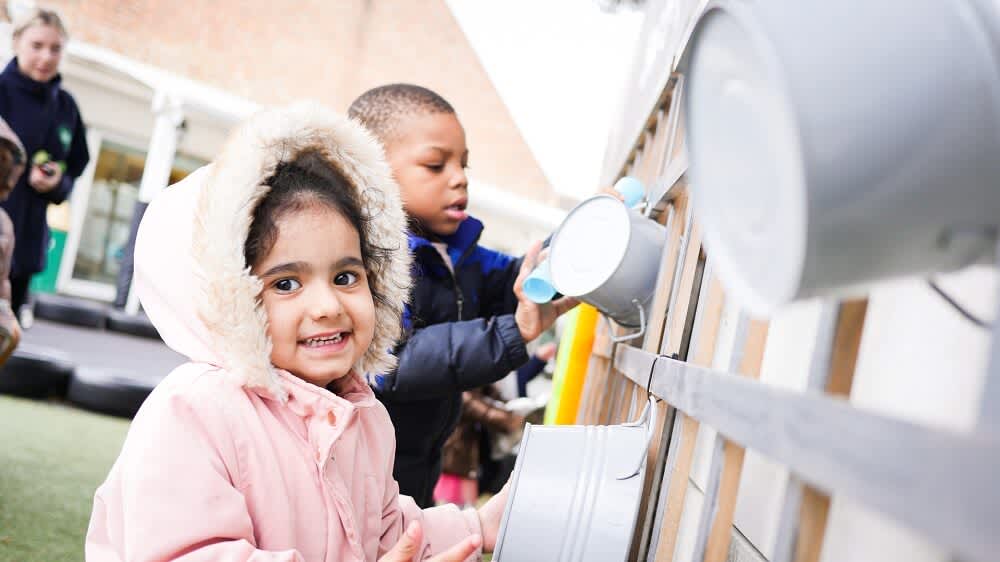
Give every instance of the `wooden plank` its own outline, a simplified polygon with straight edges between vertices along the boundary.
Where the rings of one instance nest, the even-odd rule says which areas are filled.
[[[694,297],[699,288],[695,286],[695,280],[697,275],[701,249],[701,229],[695,221],[690,220],[685,242],[685,249],[680,277],[676,282],[675,295],[671,302],[671,306],[667,313],[667,324],[665,336],[665,341],[661,347],[661,352],[667,355],[678,354],[683,359],[688,355],[685,345],[686,328],[693,319],[690,313],[696,305]]]
[[[725,441],[717,431],[712,440],[709,456],[709,465],[708,476],[703,493],[703,499],[696,532],[692,560],[702,562],[705,558],[712,525],[718,513],[718,498],[725,453]],[[738,316],[733,341],[733,348],[725,371],[735,374],[742,360],[749,334],[750,321],[746,314],[741,312]]]
[[[655,553],[655,560],[672,560],[676,547],[677,537],[681,520],[699,424],[698,420],[677,412],[667,458],[667,466],[664,470],[664,481],[658,501],[657,515],[659,522],[654,528],[654,535],[651,539],[649,552]],[[694,350],[693,363],[701,365],[711,365],[715,350],[725,297],[721,283],[714,277],[710,283],[708,296],[699,303],[705,309],[704,313],[696,317],[692,346]],[[672,403],[672,397],[664,394],[656,395]],[[632,376],[631,371],[623,373],[627,376]]]
[[[657,321],[650,323],[644,344],[644,349],[655,350],[660,349],[665,329],[666,318],[664,315],[672,304],[671,300],[673,293],[674,279],[679,268],[678,260],[683,247],[683,238],[687,227],[688,209],[688,198],[686,193],[682,193],[670,207],[667,223],[667,236],[661,260],[657,283],[657,288],[650,308],[657,313]]]
[[[848,397],[851,389],[867,311],[867,300],[845,302],[839,306],[836,330],[829,360],[829,370],[826,379],[817,384],[824,384],[826,393],[834,396]],[[799,562],[819,562],[830,506],[830,497],[819,490],[801,483],[796,475],[789,486],[803,486],[800,516],[795,552],[795,560]]]
[[[640,517],[637,523],[629,559],[634,561],[647,553],[657,503],[653,499],[658,498],[673,419],[672,412],[665,403],[656,403],[658,423],[648,451],[644,474],[644,491],[640,503]],[[686,200],[678,200],[676,205],[669,205],[669,211],[656,219],[664,223],[668,234],[664,249],[661,253],[657,287],[650,305],[650,316],[643,348],[652,351],[659,349],[666,320],[666,312],[670,297],[673,271],[676,267],[676,256],[672,249],[679,246],[682,234],[677,228],[677,223],[682,221],[687,204]],[[671,123],[667,116],[667,112],[662,109],[657,114],[657,124],[653,142],[654,151],[651,156],[652,175],[662,174],[671,133]],[[651,203],[654,186],[658,177],[644,178]],[[645,388],[637,385],[637,395],[645,402]],[[682,212],[678,214],[678,205]]]
[[[675,463],[669,477],[661,526],[656,547],[655,561],[670,561],[674,556],[683,510],[695,445],[699,424],[696,419],[685,415],[681,420],[681,429],[678,441]]]
[[[718,502],[712,524],[705,557],[705,562],[724,562],[728,554],[739,485],[745,453],[744,447],[725,439],[722,461],[722,475],[718,496]],[[759,379],[768,331],[768,323],[761,321],[751,321],[741,360],[738,366],[738,374],[752,380]],[[724,439],[717,434],[716,439],[721,441]]]
[[[645,560],[650,550],[654,531],[657,527],[658,517],[658,501],[664,482],[667,458],[674,422],[674,411],[665,401],[657,401],[655,405],[656,410],[656,419],[660,420],[653,437],[647,459],[643,496],[640,503],[640,517],[632,543],[633,547],[628,560]]]
[[[583,424],[593,424],[597,423],[602,398],[608,382],[608,374],[611,367],[611,361],[593,354],[589,360],[587,379],[585,383],[585,400],[577,419]]]
[[[577,417],[577,423],[584,424],[592,424],[597,423],[596,413],[598,401],[605,389],[610,361],[612,357],[612,346],[608,333],[608,323],[598,321],[595,327],[595,340],[591,357],[588,363],[588,368]],[[607,354],[603,353],[603,349],[607,349]]]
[[[929,539],[972,559],[991,559],[1000,549],[1000,537],[994,526],[1000,519],[1000,487],[995,486],[996,467],[1000,466],[1000,441],[994,436],[974,433],[968,435],[920,425],[858,409],[843,399],[818,394],[793,392],[680,361],[662,358],[656,361],[652,388],[655,395],[667,398],[689,416],[713,426],[728,439],[757,451],[786,466],[809,484],[826,493],[838,493],[900,522]],[[656,356],[635,348],[623,348],[616,358],[616,367],[633,380],[644,379]]]
[[[806,387],[806,392],[822,392],[846,397],[849,392],[861,339],[862,329],[867,308],[867,300],[845,302],[831,301],[824,303],[820,316]],[[772,562],[789,562],[794,559],[818,562],[830,503],[827,495],[804,484],[795,474],[790,474],[780,515],[774,553]]]

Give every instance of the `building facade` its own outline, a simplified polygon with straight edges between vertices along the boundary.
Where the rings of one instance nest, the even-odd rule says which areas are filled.
[[[65,87],[76,97],[88,129],[92,161],[66,204],[51,209],[49,220],[54,232],[51,265],[35,282],[35,288],[111,302],[136,212],[158,191],[212,159],[231,127],[258,108],[309,98],[342,112],[357,95],[372,87],[391,82],[413,82],[438,91],[454,105],[466,129],[470,151],[470,210],[488,224],[484,242],[511,252],[521,252],[531,240],[546,236],[562,219],[555,194],[444,1],[391,2],[375,0],[309,1],[290,4],[259,1],[195,1],[179,5],[166,1],[56,0],[40,4],[60,11],[72,36],[61,68]],[[10,57],[10,25],[0,24],[0,56]],[[32,2],[11,0],[7,5],[9,13],[30,6]]]

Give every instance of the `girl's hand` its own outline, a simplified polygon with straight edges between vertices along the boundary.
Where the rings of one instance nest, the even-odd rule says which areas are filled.
[[[411,562],[417,553],[422,541],[422,530],[419,523],[415,521],[410,524],[400,539],[378,562]],[[482,538],[478,535],[472,535],[445,551],[427,560],[426,562],[462,562],[476,552],[482,542]]]
[[[553,324],[557,317],[575,307],[579,301],[569,297],[563,297],[557,300],[542,304],[535,303],[523,293],[523,282],[536,266],[541,249],[541,242],[535,242],[526,254],[519,273],[514,285],[514,290],[518,303],[515,313],[515,320],[523,339],[526,343],[532,341]]]
[[[483,534],[483,548],[484,552],[494,552],[500,525],[509,494],[509,480],[503,487],[500,492],[488,500],[478,511],[481,527]]]
[[[50,162],[45,164],[32,166],[29,177],[29,185],[39,193],[47,193],[55,189],[59,184],[62,178],[62,171],[59,165]]]

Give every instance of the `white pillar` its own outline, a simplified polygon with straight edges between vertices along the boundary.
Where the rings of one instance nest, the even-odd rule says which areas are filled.
[[[181,102],[162,90],[155,93],[152,105],[155,120],[138,193],[138,202],[144,205],[149,203],[157,193],[167,187],[176,154],[180,128],[184,120],[183,108]],[[138,313],[139,303],[134,290],[134,278],[130,287],[125,309],[130,314]]]

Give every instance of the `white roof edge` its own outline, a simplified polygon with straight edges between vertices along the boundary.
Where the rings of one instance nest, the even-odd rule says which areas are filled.
[[[108,49],[77,40],[71,40],[67,46],[67,55],[94,63],[129,76],[155,91],[161,91],[177,98],[182,105],[205,113],[228,122],[241,121],[259,109],[259,104],[216,88],[139,62]]]
[[[527,222],[533,226],[549,231],[554,231],[562,222],[566,215],[566,211],[513,194],[491,185],[477,180],[470,180],[469,190],[470,206],[480,208],[490,213],[514,220]]]

